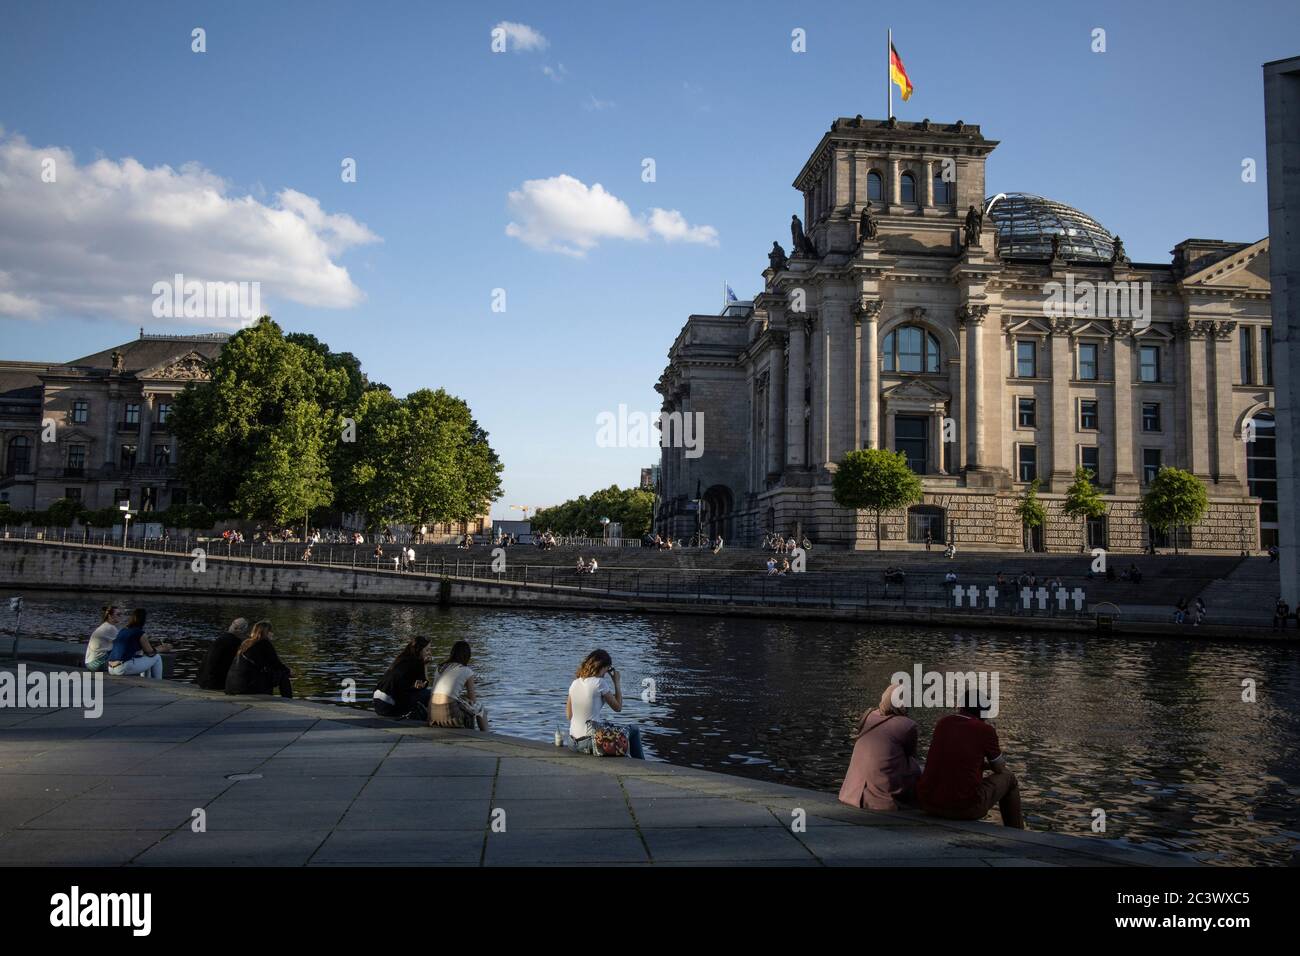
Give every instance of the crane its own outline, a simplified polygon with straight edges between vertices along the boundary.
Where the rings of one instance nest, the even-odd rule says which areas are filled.
[[[523,512],[524,521],[527,521],[529,516],[529,512],[538,510],[537,506],[513,504],[509,507],[513,510],[519,510]]]

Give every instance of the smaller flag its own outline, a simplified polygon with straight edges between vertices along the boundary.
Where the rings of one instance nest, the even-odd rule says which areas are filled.
[[[900,88],[902,100],[907,101],[913,92],[913,86],[899,55],[891,41],[890,46],[890,79]]]
[[[732,289],[729,284],[725,284],[726,300],[729,303],[738,301],[738,298]]]

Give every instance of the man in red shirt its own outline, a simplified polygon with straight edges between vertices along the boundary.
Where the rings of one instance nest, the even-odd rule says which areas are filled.
[[[918,802],[925,813],[950,819],[980,820],[995,806],[999,806],[1004,825],[1024,829],[1017,778],[1007,769],[995,729],[983,720],[976,701],[970,701],[976,706],[965,706],[957,713],[942,718],[935,726],[923,773],[917,785]],[[993,771],[987,777],[983,771],[986,766]]]

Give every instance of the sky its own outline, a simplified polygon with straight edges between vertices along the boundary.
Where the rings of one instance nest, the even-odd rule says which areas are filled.
[[[898,119],[977,123],[1000,144],[987,163],[988,190],[1035,192],[1080,208],[1123,237],[1132,260],[1160,262],[1186,237],[1252,242],[1268,233],[1261,63],[1300,54],[1300,8],[1292,2],[1095,2],[1080,6],[1022,2],[884,4],[696,3],[119,2],[0,3],[0,359],[66,361],[148,333],[231,331],[239,320],[155,318],[153,284],[176,273],[205,281],[258,281],[263,310],[289,331],[310,331],[398,393],[441,387],[467,401],[506,466],[494,517],[520,517],[511,505],[545,506],[613,484],[633,486],[658,449],[598,447],[597,417],[620,407],[654,416],[667,350],[689,314],[719,311],[724,281],[744,300],[759,291],[772,240],[788,243],[788,217],[803,204],[791,181],[836,116],[885,117],[887,27],[916,91],[893,105]],[[1243,161],[1255,160],[1255,182],[1243,182]]]

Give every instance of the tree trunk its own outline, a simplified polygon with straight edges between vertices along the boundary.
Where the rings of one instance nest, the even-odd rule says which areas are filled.
[[[881,518],[880,511],[876,510],[876,520],[875,524],[876,530],[876,549],[879,553],[881,550]]]

